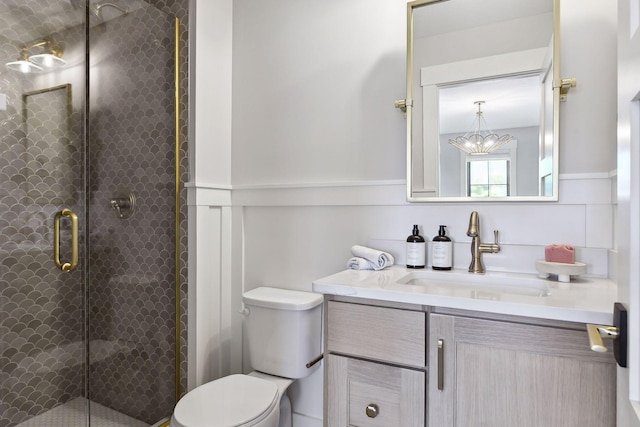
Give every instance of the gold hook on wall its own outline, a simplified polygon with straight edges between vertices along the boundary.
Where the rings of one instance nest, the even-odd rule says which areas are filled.
[[[575,87],[577,83],[577,79],[575,78],[568,78],[564,79],[561,79],[559,84],[555,85],[554,84],[554,89],[556,88],[560,89],[560,101],[566,101],[567,99],[567,95],[570,89],[571,88]]]

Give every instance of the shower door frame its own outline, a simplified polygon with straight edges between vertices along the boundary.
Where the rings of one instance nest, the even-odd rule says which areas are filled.
[[[175,168],[174,183],[174,195],[175,201],[174,222],[175,240],[174,265],[175,281],[174,285],[175,307],[175,320],[174,349],[175,355],[174,368],[175,372],[174,393],[174,406],[183,394],[181,382],[182,378],[181,336],[183,332],[181,326],[181,255],[181,215],[182,206],[181,199],[182,181],[181,176],[182,172],[180,151],[181,145],[180,125],[182,118],[180,106],[181,90],[181,63],[180,30],[181,22],[180,18],[174,15],[173,51],[174,93],[173,101],[175,110],[174,117],[174,164]],[[88,147],[90,123],[90,74],[90,51],[91,29],[89,24],[90,14],[88,5],[86,11],[85,31],[86,49],[85,68],[87,87],[85,93],[85,128],[83,136],[85,140],[85,168],[84,172],[85,182],[85,215],[84,228],[86,232],[82,234],[84,240],[82,244],[84,251],[82,259],[85,277],[85,296],[84,343],[85,347],[84,382],[85,395],[89,396],[91,386],[89,341],[90,335],[90,329],[88,324],[90,320],[89,309],[89,258],[87,254],[89,248],[88,233],[89,229],[88,220],[89,200],[90,196]],[[166,417],[159,419],[155,425],[159,427],[169,427],[171,414]],[[86,411],[86,426],[91,427],[91,400]],[[156,7],[150,4],[149,7]]]

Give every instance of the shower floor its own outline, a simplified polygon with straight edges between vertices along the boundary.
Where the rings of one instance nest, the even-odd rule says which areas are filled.
[[[63,427],[84,426],[86,422],[86,415],[87,399],[83,397],[79,397],[33,418],[19,424],[15,427]],[[150,427],[145,423],[94,402],[91,402],[91,427]]]

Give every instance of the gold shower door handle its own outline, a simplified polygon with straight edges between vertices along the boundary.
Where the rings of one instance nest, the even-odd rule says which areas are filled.
[[[53,244],[54,260],[55,265],[64,272],[68,272],[77,268],[78,262],[78,216],[71,210],[66,208],[56,214],[54,218],[54,240]],[[62,263],[60,260],[60,222],[62,217],[66,217],[71,219],[72,231],[71,254],[71,262]]]

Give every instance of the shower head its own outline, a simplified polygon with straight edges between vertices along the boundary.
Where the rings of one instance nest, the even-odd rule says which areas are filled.
[[[111,2],[101,2],[90,6],[90,12],[96,17],[102,20],[103,18],[101,14],[102,8],[107,7],[111,7],[116,9],[123,14],[129,13],[129,9],[127,7],[123,7]]]
[[[106,18],[102,15],[102,9],[106,7],[115,9],[121,13],[119,14],[128,14],[131,10],[127,7],[121,6],[117,4],[110,1],[100,1],[92,4],[91,0],[69,0],[74,9],[82,9],[88,6],[88,11],[90,16],[93,22],[95,17],[97,23],[100,23],[106,20],[112,19],[116,16],[108,16],[108,14]]]

